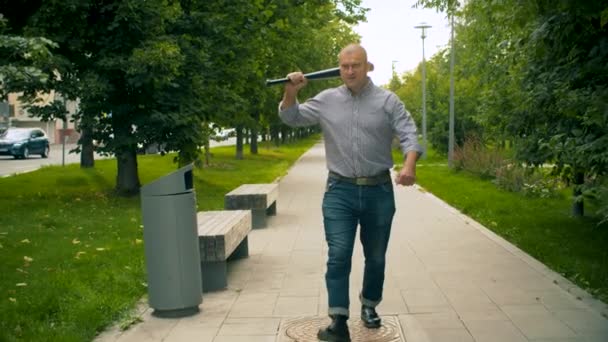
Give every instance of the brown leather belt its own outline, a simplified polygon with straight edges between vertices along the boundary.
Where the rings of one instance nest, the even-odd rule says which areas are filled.
[[[368,177],[355,177],[357,178],[346,177],[331,171],[329,173],[329,177],[335,179],[353,184],[360,185],[370,186],[388,183],[391,182],[390,171],[386,171],[381,173],[377,175]]]

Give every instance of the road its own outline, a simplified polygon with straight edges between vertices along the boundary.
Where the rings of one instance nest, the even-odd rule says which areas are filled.
[[[44,159],[37,155],[32,155],[27,159],[15,159],[10,156],[0,156],[0,177],[5,177],[21,173],[24,173],[36,170],[42,166],[53,165],[61,165],[63,161],[63,145],[51,145],[51,150],[48,158]],[[70,150],[74,149],[77,145],[66,145],[65,152],[65,164],[80,163],[80,153],[69,153]],[[230,139],[220,142],[211,141],[210,147],[230,145],[234,145],[236,142],[235,138],[230,138]],[[96,154],[95,159],[107,158]]]

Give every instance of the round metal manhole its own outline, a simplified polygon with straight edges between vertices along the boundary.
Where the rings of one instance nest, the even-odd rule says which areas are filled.
[[[356,318],[351,318],[348,322],[351,339],[352,342],[398,342],[402,341],[400,334],[400,326],[394,317],[382,316],[382,326],[377,329],[369,329],[364,326],[360,319]],[[291,320],[286,322],[283,330],[285,335],[293,342],[309,342],[318,341],[317,336],[319,329],[327,326],[330,322],[329,317],[309,317]]]

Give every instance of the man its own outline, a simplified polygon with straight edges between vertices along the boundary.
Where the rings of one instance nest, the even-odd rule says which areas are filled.
[[[368,62],[365,49],[357,44],[350,44],[339,53],[340,76],[344,84],[339,87],[326,90],[302,104],[297,103],[297,92],[308,83],[302,72],[293,72],[289,74],[279,112],[282,121],[293,127],[320,124],[324,136],[327,164],[329,174],[322,207],[326,240],[329,248],[326,274],[329,314],[332,320],[331,324],[317,333],[320,341],[351,341],[347,323],[349,315],[349,279],[354,242],[358,224],[361,228],[360,237],[365,257],[363,285],[359,296],[362,304],[361,318],[366,328],[380,328],[381,320],[375,309],[382,299],[385,267],[385,258],[395,207],[394,198],[389,169],[393,166],[391,148],[393,137],[397,136],[405,159],[403,167],[394,180],[396,184],[409,186],[415,183],[415,163],[422,150],[417,141],[415,123],[403,104],[394,93],[374,85],[366,75],[371,66]]]

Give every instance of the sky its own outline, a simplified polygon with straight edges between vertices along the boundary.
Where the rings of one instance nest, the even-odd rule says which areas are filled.
[[[423,22],[433,27],[426,29],[425,48],[425,56],[427,60],[442,48],[448,46],[450,33],[449,24],[445,13],[438,13],[433,9],[412,8],[417,0],[362,0],[362,7],[371,8],[367,13],[367,22],[354,27],[354,31],[361,35],[361,45],[367,50],[368,60],[374,64],[374,71],[368,74],[376,85],[387,84],[392,76],[392,64],[395,60],[395,69],[398,74],[413,70],[422,60],[422,47],[421,30],[413,27]]]

